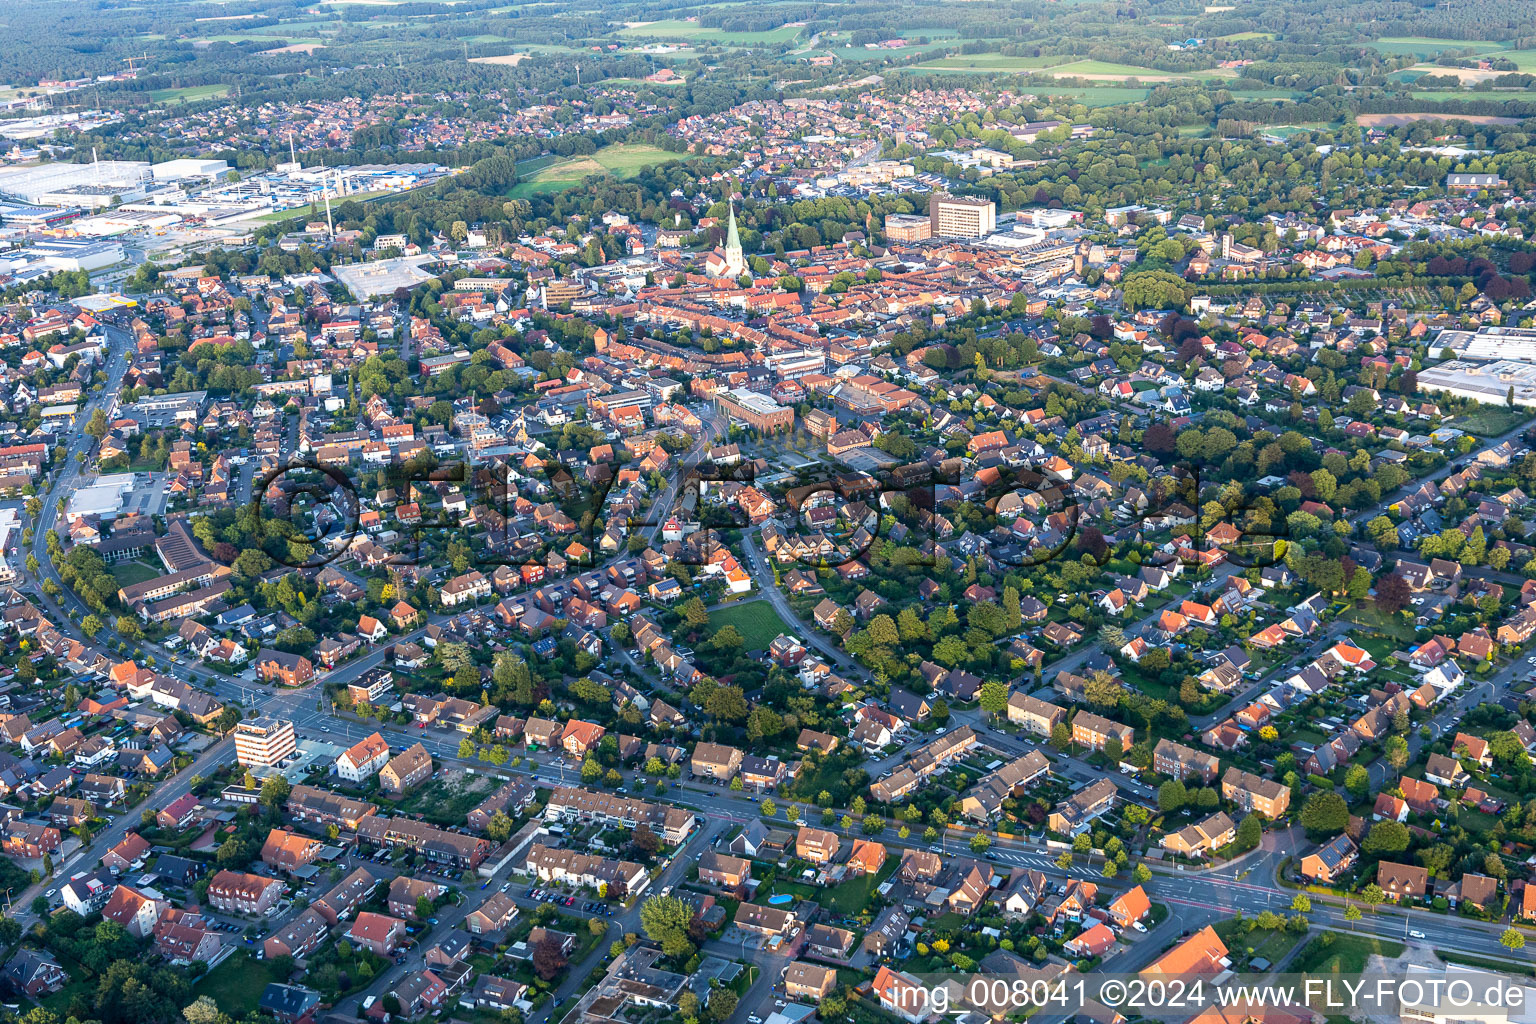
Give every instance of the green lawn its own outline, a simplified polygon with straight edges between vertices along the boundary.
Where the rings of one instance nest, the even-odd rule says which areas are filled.
[[[1405,948],[1403,944],[1370,936],[1328,932],[1313,938],[1288,968],[1292,973],[1309,974],[1321,973],[1358,974],[1364,971],[1368,957],[1372,954],[1394,957],[1401,955]]]
[[[287,980],[277,976],[270,962],[252,959],[244,950],[234,953],[200,980],[193,988],[194,995],[209,995],[221,1010],[238,1020],[255,1011],[261,995],[268,983]]]
[[[227,96],[231,87],[223,84],[156,90],[150,92],[150,98],[157,102],[175,102],[182,103],[197,100]]]
[[[1414,640],[1415,628],[1401,613],[1388,616],[1379,611],[1372,602],[1362,602],[1340,615],[1346,620],[1385,634],[1403,646]],[[1387,646],[1376,638],[1357,635],[1354,640],[1370,650]]]
[[[1274,33],[1266,32],[1249,31],[1225,35],[1217,38],[1227,41],[1243,41],[1257,39],[1265,39],[1267,40],[1275,38]]]
[[[743,638],[746,650],[763,650],[781,633],[794,635],[796,631],[783,620],[766,599],[747,603],[732,605],[716,609],[710,613],[710,636],[726,625],[734,625]]]
[[[838,913],[847,916],[856,916],[868,906],[875,891],[899,866],[899,858],[889,855],[877,875],[864,874],[845,880],[827,891],[821,901],[826,906]]]
[[[156,578],[163,574],[162,570],[142,562],[134,561],[125,561],[111,566],[110,571],[121,587],[129,586]]]
[[[645,167],[690,158],[690,154],[674,153],[646,144],[626,143],[605,147],[592,155],[566,158],[544,157],[519,163],[518,168],[522,180],[509,191],[514,198],[525,198],[531,195],[563,190],[578,184],[590,175],[609,174],[622,178],[632,177]]]

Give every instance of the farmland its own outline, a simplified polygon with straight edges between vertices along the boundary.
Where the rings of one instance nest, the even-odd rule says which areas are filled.
[[[765,31],[729,31],[703,26],[695,21],[667,19],[656,21],[630,24],[616,34],[621,37],[632,38],[679,39],[698,43],[745,47],[784,44],[792,42],[802,34],[802,26],[788,25]]]

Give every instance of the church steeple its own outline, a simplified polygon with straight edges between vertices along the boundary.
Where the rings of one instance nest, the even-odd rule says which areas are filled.
[[[725,255],[727,267],[727,273],[731,276],[738,276],[745,271],[745,262],[739,236],[734,210],[734,204],[733,199],[730,203],[728,226],[725,247]]]

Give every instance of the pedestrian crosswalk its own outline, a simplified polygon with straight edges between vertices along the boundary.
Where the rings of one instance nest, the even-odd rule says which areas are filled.
[[[994,847],[987,852],[989,859],[1018,866],[1039,869],[1052,869],[1056,867],[1054,859],[1043,853],[1010,850]]]

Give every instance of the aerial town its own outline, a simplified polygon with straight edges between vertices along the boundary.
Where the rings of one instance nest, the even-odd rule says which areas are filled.
[[[0,57],[0,356],[0,1021],[4,1024],[939,1024],[1120,1024],[1529,1023],[1532,1012],[1404,991],[1383,1007],[1266,995],[1171,1003],[1164,994],[1273,979],[1437,979],[1536,994],[1536,558],[1536,49],[1536,10],[1371,1],[1373,27],[1284,0],[1244,7],[988,0],[944,13],[768,3],[676,8],[376,2],[103,4],[95,28],[64,0],[26,0],[6,15],[29,54]]]

